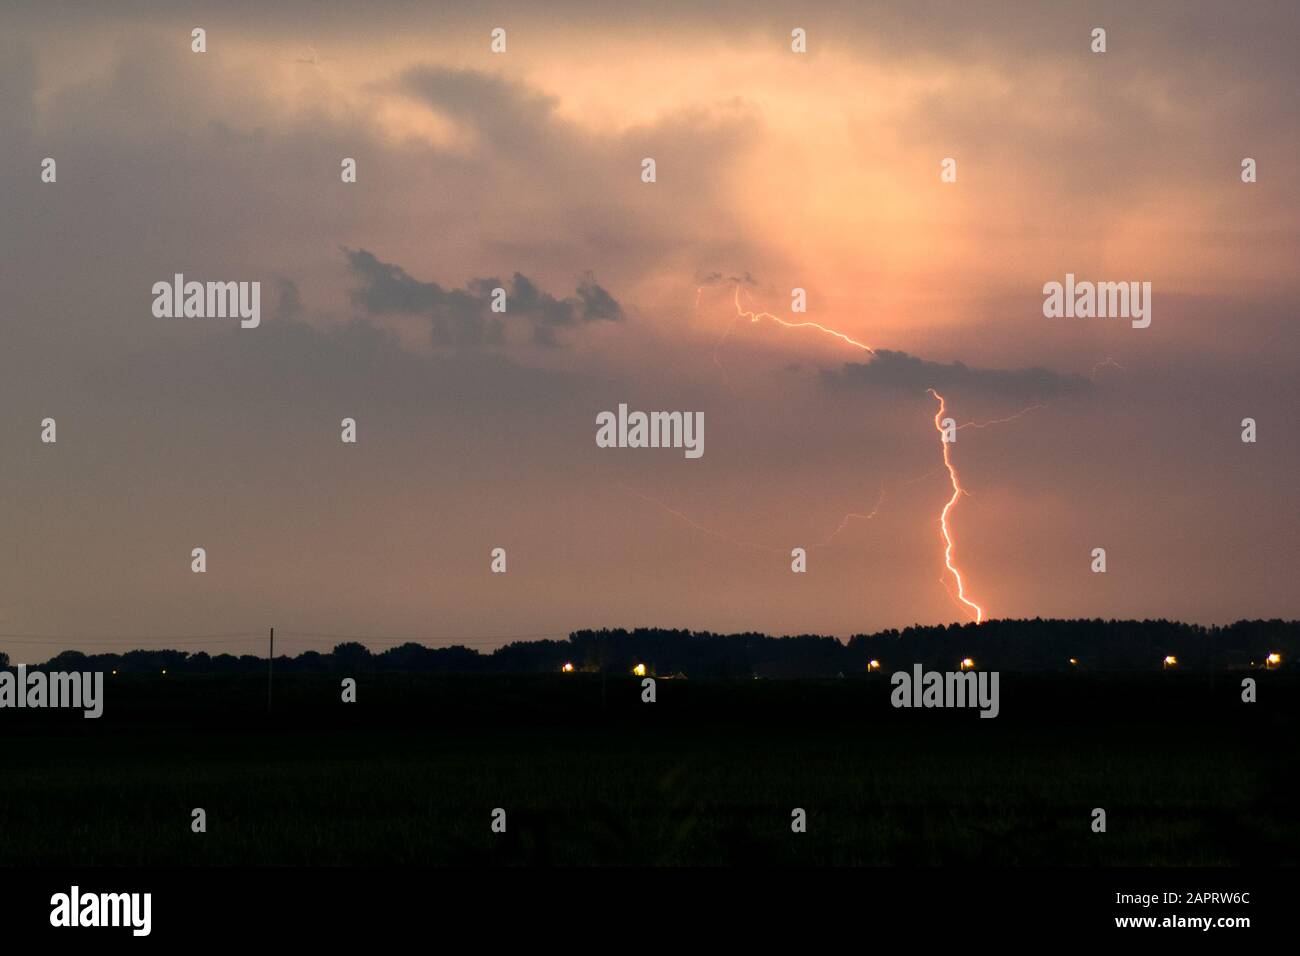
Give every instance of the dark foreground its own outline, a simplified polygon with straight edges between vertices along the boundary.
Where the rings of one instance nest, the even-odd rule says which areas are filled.
[[[348,864],[501,865],[661,864],[1059,866],[1270,866],[1300,862],[1297,755],[1300,680],[1295,674],[1257,672],[1259,702],[1240,702],[1241,674],[1001,675],[1001,716],[980,720],[974,711],[893,710],[887,675],[829,681],[658,681],[658,701],[642,704],[638,680],[584,674],[522,677],[358,674],[358,703],[341,703],[338,675],[277,676],[273,714],[267,715],[265,678],[137,675],[110,677],[104,717],[45,712],[0,710],[5,769],[0,779],[0,866]],[[791,833],[792,809],[807,810],[807,833]],[[1106,809],[1107,833],[1091,832],[1093,808]],[[191,832],[192,809],[206,810],[207,833]],[[493,808],[506,810],[506,833],[491,832]]]

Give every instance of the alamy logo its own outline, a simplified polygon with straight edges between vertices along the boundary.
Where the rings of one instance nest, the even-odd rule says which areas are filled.
[[[1043,315],[1048,318],[1075,318],[1107,317],[1130,318],[1133,328],[1148,328],[1152,318],[1152,282],[1076,282],[1074,274],[1067,273],[1064,284],[1053,281],[1043,285],[1044,300]]]
[[[78,886],[73,885],[68,893],[55,893],[50,900],[51,906],[50,925],[56,927],[130,927],[136,937],[148,936],[151,931],[151,893],[81,893]]]
[[[83,709],[85,718],[91,719],[101,717],[103,710],[103,672],[51,672],[35,671],[29,674],[25,665],[19,664],[15,673],[0,669],[0,708],[60,708]]]
[[[891,674],[891,683],[894,687],[891,697],[891,705],[896,708],[946,707],[953,708],[980,707],[980,718],[995,718],[999,712],[999,672],[965,670],[960,672],[923,671],[922,664],[914,664],[912,672],[900,671]]]
[[[152,285],[152,293],[155,297],[152,309],[154,316],[160,318],[216,318],[239,317],[241,328],[256,328],[260,323],[260,281],[233,281],[185,282],[183,274],[176,273],[171,283],[160,281]]]
[[[596,417],[597,426],[596,445],[602,448],[683,448],[687,459],[699,459],[704,452],[704,412],[677,412],[657,411],[648,413],[638,411],[628,412],[627,404],[619,404],[617,413],[602,410]]]

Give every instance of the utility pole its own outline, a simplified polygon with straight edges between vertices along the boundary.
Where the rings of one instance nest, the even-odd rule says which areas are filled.
[[[270,627],[270,633],[268,663],[268,714],[272,708],[272,686],[274,651],[274,627]]]

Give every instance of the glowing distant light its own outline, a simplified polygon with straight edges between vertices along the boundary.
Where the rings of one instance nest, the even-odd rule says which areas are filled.
[[[632,668],[632,672],[635,676],[642,677],[646,675],[647,671],[646,665],[639,663]]]
[[[960,663],[960,669],[964,671],[973,669],[975,665],[973,659],[966,657]]]
[[[1079,661],[1075,658],[1069,658],[1069,664],[1073,666],[1077,666]]]
[[[871,659],[868,664],[868,671],[878,671],[881,666],[879,660]]]
[[[161,673],[163,674],[161,675],[166,675],[167,671],[166,669],[162,669]]]
[[[566,673],[570,673],[574,671],[574,666],[571,662],[567,662],[562,665],[561,671]]]
[[[1172,655],[1167,655],[1163,661],[1163,667],[1168,668],[1177,666],[1178,662],[1176,657]]]
[[[1281,657],[1280,653],[1274,652],[1268,655],[1266,659],[1266,667],[1270,668],[1275,667],[1281,663]]]
[[[113,669],[112,672],[113,675],[115,675],[118,673],[116,669]]]

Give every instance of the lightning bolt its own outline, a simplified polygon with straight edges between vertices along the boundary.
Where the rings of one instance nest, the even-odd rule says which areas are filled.
[[[948,472],[953,492],[940,514],[940,523],[945,544],[945,565],[955,581],[958,601],[974,611],[976,623],[981,623],[983,618],[983,608],[966,597],[964,583],[961,572],[953,562],[954,544],[948,522],[949,514],[965,491],[960,484],[958,474],[951,460],[949,442],[943,440],[943,429],[941,420],[946,410],[946,404],[944,398],[932,388],[926,390],[940,403],[934,419],[935,428],[940,434],[944,464]]]
[[[701,524],[683,512],[674,508],[660,500],[620,484],[620,488],[627,493],[642,500],[652,504],[684,522],[695,530],[743,549],[769,553],[784,553],[781,549],[738,539]]]
[[[740,286],[738,283],[735,287],[734,301],[738,317],[749,318],[752,322],[756,323],[763,319],[768,319],[788,328],[812,328],[836,338],[858,349],[874,354],[874,350],[869,346],[843,333],[811,321],[797,322],[791,322],[767,312],[756,312],[744,309],[740,301]]]
[[[824,541],[810,546],[814,548],[825,547],[848,526],[853,519],[866,520],[871,520],[876,517],[885,498],[885,486],[882,480],[879,495],[871,511],[865,514],[854,512],[847,513],[841,520],[839,524]]]
[[[736,538],[699,523],[684,512],[671,506],[660,500],[637,491],[625,485],[620,485],[621,489],[635,497],[652,504],[680,520],[697,531],[742,549],[775,554],[787,554],[786,549],[752,542]],[[828,546],[854,519],[870,520],[876,517],[885,498],[885,487],[882,481],[879,497],[869,513],[852,512],[845,514],[835,529],[822,541],[809,546],[809,550]]]
[[[732,391],[730,386],[729,377],[726,369],[719,357],[719,352],[730,336],[733,327],[740,317],[736,316],[728,325],[722,336],[714,346],[712,358],[713,362],[722,374],[724,383],[729,392]]]
[[[1111,357],[1107,357],[1105,360],[1095,363],[1092,369],[1089,377],[1094,382],[1098,381],[1098,377],[1106,368],[1113,368],[1126,373],[1126,368]]]
[[[926,390],[938,401],[939,407],[934,419],[935,427],[940,433],[944,468],[948,474],[953,493],[942,508],[939,521],[945,545],[944,558],[945,566],[956,585],[956,600],[974,615],[976,623],[983,623],[984,608],[967,597],[963,577],[953,558],[955,547],[948,518],[961,497],[970,494],[961,485],[958,473],[951,459],[950,443],[942,441],[943,435],[942,419],[946,410],[946,401],[934,388]],[[788,329],[810,328],[838,339],[848,345],[874,355],[875,349],[846,334],[812,321],[792,322],[768,312],[746,309],[741,302],[741,287],[737,282],[732,297],[737,313],[714,348],[713,361],[726,375],[719,357],[719,351],[730,335],[736,320],[747,318],[754,324],[766,318]],[[700,524],[681,512],[657,500],[626,488],[631,493],[658,506],[701,532],[747,549],[776,552],[782,550],[735,539]],[[870,513],[849,512],[827,538],[811,547],[822,547],[831,543],[854,519],[869,520],[876,516],[885,497],[885,488],[882,482],[880,496]],[[956,427],[980,429],[1015,421],[1037,410],[1047,407],[1045,403],[1038,402],[1004,418],[964,423]],[[936,470],[903,483],[912,484],[940,471]],[[1094,369],[1094,377],[1101,365],[1119,365],[1110,358]],[[697,288],[696,306],[698,310],[702,290]],[[944,587],[948,589],[948,580],[943,580]]]
[[[957,426],[958,430],[965,428],[971,428],[980,429],[995,425],[1012,422],[1036,410],[1048,407],[1045,403],[1040,402],[1027,407],[1016,413],[1008,417],[980,422],[967,422]]]

